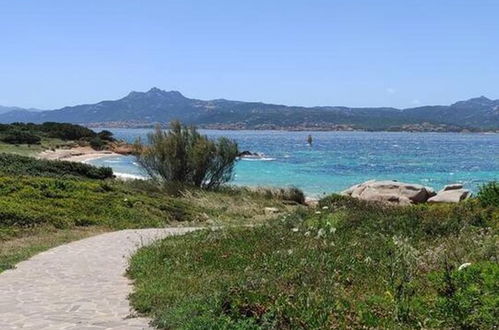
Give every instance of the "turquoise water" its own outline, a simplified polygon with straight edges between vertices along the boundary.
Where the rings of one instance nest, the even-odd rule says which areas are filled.
[[[234,183],[239,185],[286,186],[294,185],[304,190],[308,195],[317,196],[327,193],[340,191],[354,184],[371,179],[393,179],[414,183],[419,183],[439,189],[446,184],[459,182],[475,192],[479,185],[492,180],[499,180],[499,134],[418,133],[380,132],[295,132],[273,131],[228,131],[202,130],[201,132],[211,137],[227,136],[237,141],[241,150],[247,150],[264,154],[264,158],[260,160],[240,160],[236,166]],[[137,175],[144,175],[135,162],[134,158],[129,156],[103,158],[90,161],[92,164],[112,167],[116,172]],[[150,129],[109,129],[118,138],[132,142],[138,137],[145,138]],[[306,142],[309,133],[313,136],[313,146],[308,146]]]

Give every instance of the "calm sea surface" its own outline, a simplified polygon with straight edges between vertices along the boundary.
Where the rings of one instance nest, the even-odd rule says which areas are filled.
[[[354,184],[371,179],[394,179],[407,182],[424,184],[439,189],[446,184],[460,182],[475,192],[479,185],[492,180],[499,180],[499,134],[414,133],[370,132],[294,132],[272,131],[230,131],[202,130],[201,132],[211,137],[227,136],[237,141],[241,150],[247,150],[264,154],[264,158],[257,160],[243,159],[237,163],[234,183],[239,185],[264,186],[296,186],[302,189],[310,196],[319,196],[325,193],[340,191]],[[94,165],[113,167],[114,172],[135,175],[145,175],[136,164],[134,157],[125,156],[103,158],[90,161]],[[107,129],[114,133],[117,138],[132,142],[139,137],[145,139],[150,129]],[[309,147],[306,141],[309,133],[313,136],[313,145]]]

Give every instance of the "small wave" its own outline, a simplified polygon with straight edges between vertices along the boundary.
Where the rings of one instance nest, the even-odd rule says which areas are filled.
[[[118,178],[126,180],[131,180],[138,179],[142,180],[147,179],[145,176],[132,174],[127,173],[115,172],[114,171],[114,175]]]
[[[241,158],[241,160],[250,161],[273,161],[277,159],[275,158],[266,157],[263,157],[259,158]]]

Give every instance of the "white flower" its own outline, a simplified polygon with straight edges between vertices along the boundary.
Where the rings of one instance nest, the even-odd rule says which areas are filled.
[[[461,270],[466,268],[470,266],[472,264],[470,263],[465,263],[463,264],[458,267],[458,271],[462,271]]]
[[[316,211],[315,214],[321,214],[321,211]]]
[[[322,209],[325,210],[329,209],[328,206],[323,206]]]
[[[321,230],[320,228],[317,234],[317,238],[319,238],[325,235],[325,231],[322,227]]]
[[[297,228],[292,228],[292,232],[297,232],[300,230]]]

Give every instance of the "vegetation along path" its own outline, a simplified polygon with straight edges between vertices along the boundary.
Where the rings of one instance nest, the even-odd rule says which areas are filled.
[[[165,228],[155,229],[125,230],[103,234],[57,247],[37,255],[29,260],[19,263],[16,268],[0,274],[0,329],[90,329],[148,329],[148,318],[130,318],[130,309],[127,297],[130,292],[130,282],[124,275],[128,262],[128,257],[138,248],[155,240],[170,235],[183,234],[196,228]]]

